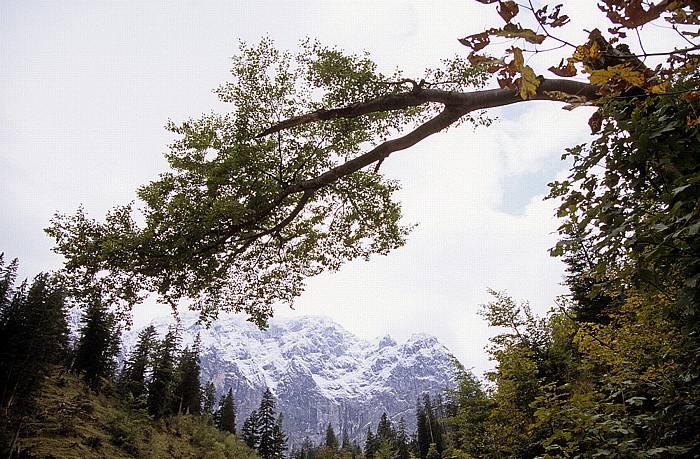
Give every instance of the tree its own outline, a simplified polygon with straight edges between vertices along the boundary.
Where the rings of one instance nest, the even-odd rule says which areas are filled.
[[[202,399],[200,380],[200,368],[198,350],[196,349],[190,350],[187,346],[181,353],[177,367],[177,384],[175,388],[174,395],[178,406],[176,412],[183,414],[200,414]]]
[[[216,403],[216,389],[212,381],[208,381],[201,389],[202,393],[202,403],[201,412],[206,416],[213,416],[214,422],[218,424],[219,415],[217,409],[217,413],[214,413],[214,407]],[[222,405],[223,400],[222,399],[219,405]]]
[[[380,446],[380,441],[372,432],[370,427],[368,427],[364,448],[364,454],[367,459],[375,459],[375,456]]]
[[[0,398],[3,415],[7,415],[13,410],[23,412],[31,409],[33,397],[50,365],[58,363],[67,354],[67,337],[68,333],[65,315],[64,294],[53,278],[46,274],[38,274],[29,287],[26,281],[17,288],[13,288],[18,266],[17,259],[5,267],[2,254],[0,254]]]
[[[157,418],[159,418],[172,413],[173,396],[175,377],[175,362],[179,339],[179,332],[177,327],[171,327],[162,342],[158,343],[154,360],[152,377],[148,385],[148,394],[147,401],[149,413]]]
[[[88,218],[81,209],[73,216],[57,215],[48,231],[57,240],[56,250],[67,258],[66,277],[79,293],[98,281],[102,290],[130,305],[140,301],[143,290],[154,291],[170,302],[188,296],[205,312],[222,309],[247,310],[259,324],[265,324],[274,302],[289,303],[302,292],[301,281],[326,269],[335,269],[346,260],[387,252],[403,244],[409,228],[400,223],[400,207],[391,198],[398,185],[380,175],[379,166],[387,157],[461,121],[478,119],[471,112],[534,100],[551,100],[575,106],[585,104],[630,103],[630,98],[696,104],[691,87],[679,87],[677,93],[669,92],[680,68],[695,68],[692,51],[697,49],[691,32],[684,34],[688,47],[666,51],[669,61],[656,72],[639,66],[641,55],[633,55],[621,43],[626,33],[660,17],[669,21],[681,32],[694,25],[693,0],[666,2],[647,10],[639,0],[628,10],[613,0],[601,2],[614,26],[609,40],[593,29],[587,42],[577,45],[558,38],[552,31],[569,23],[561,7],[536,9],[507,0],[499,11],[506,24],[459,40],[473,51],[469,56],[445,61],[444,69],[430,71],[416,79],[379,74],[368,57],[351,55],[307,41],[298,55],[277,51],[268,39],[253,47],[243,45],[232,69],[234,81],[218,89],[221,100],[232,103],[232,112],[224,116],[209,115],[168,128],[180,136],[167,157],[173,170],[138,191],[143,202],[145,226],[137,225],[130,206],[115,208],[102,224]],[[549,67],[558,78],[551,79],[537,74],[525,61],[523,43],[538,50],[544,42],[557,42],[573,52],[565,64]],[[503,60],[480,54],[493,37],[514,41]],[[482,89],[490,73],[496,74],[500,89]],[[682,108],[690,117],[684,130],[692,129],[694,108]],[[592,121],[619,115],[604,109]],[[571,79],[580,71],[589,73],[588,82]],[[113,275],[95,277],[104,271]]]
[[[153,354],[157,340],[157,333],[154,325],[149,325],[141,331],[138,335],[136,346],[126,361],[120,377],[120,381],[125,390],[131,392],[135,398],[145,396],[147,383],[146,377],[149,370],[152,370],[152,362]]]
[[[257,449],[259,442],[258,415],[257,411],[253,410],[250,415],[244,422],[242,428],[241,434],[242,438],[248,447],[253,449]]]
[[[333,451],[338,451],[338,440],[331,423],[329,423],[326,430],[325,437],[325,447]]]
[[[274,397],[270,389],[266,389],[264,393],[257,413],[258,441],[257,450],[262,459],[269,459],[275,457],[281,453],[278,449],[279,434],[277,425],[278,421],[276,413]]]
[[[73,369],[80,374],[83,374],[84,379],[93,390],[98,390],[104,381],[113,378],[116,368],[116,359],[119,349],[121,331],[119,327],[115,316],[107,310],[105,306],[97,301],[93,301],[87,306],[83,318],[83,322],[75,351],[75,359],[73,365]]]
[[[227,395],[221,400],[217,415],[217,427],[222,430],[235,434],[236,432],[236,426],[235,407],[232,390],[233,389],[229,388]]]

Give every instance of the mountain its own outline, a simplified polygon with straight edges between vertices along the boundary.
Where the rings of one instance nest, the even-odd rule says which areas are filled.
[[[239,426],[259,404],[264,388],[269,387],[276,398],[277,410],[284,414],[284,426],[291,444],[298,444],[307,436],[317,443],[324,437],[326,428],[330,422],[339,435],[346,428],[350,439],[362,442],[369,425],[373,430],[385,410],[396,425],[402,416],[410,429],[414,429],[416,402],[425,392],[433,396],[454,385],[454,372],[448,349],[428,334],[415,334],[405,343],[399,344],[389,336],[372,342],[359,338],[328,318],[307,316],[298,318],[271,320],[268,330],[262,331],[239,316],[233,315],[218,319],[208,328],[196,323],[196,315],[181,316],[182,346],[191,345],[200,333],[202,381],[213,381],[219,393],[233,389]],[[130,351],[140,330],[133,330],[124,336],[125,353]],[[152,322],[162,339],[171,320],[159,319]]]

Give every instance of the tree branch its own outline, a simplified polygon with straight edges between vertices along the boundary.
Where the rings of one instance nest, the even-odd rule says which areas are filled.
[[[381,97],[335,109],[320,110],[295,117],[287,119],[264,130],[258,137],[262,137],[297,126],[322,121],[337,119],[348,119],[370,114],[404,109],[432,102],[456,106],[466,110],[465,114],[470,111],[501,106],[523,101],[515,92],[507,88],[503,89],[484,90],[465,93],[449,91],[438,89],[426,89],[418,88],[409,92]],[[586,83],[564,79],[546,79],[541,82],[537,95],[533,100],[553,100],[546,92],[555,91],[585,97],[591,100],[597,99],[596,87]]]

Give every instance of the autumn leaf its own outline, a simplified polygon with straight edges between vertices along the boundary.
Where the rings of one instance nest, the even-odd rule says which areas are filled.
[[[651,86],[650,90],[652,93],[659,94],[666,94],[670,85],[670,81],[667,80],[652,86]]]
[[[592,72],[588,82],[594,85],[602,85],[609,84],[616,81],[624,81],[630,86],[643,87],[645,83],[644,73],[633,70],[628,64],[619,64],[606,69],[596,70]]]
[[[538,34],[534,31],[530,29],[524,29],[519,25],[510,23],[499,30],[490,31],[492,35],[501,36],[511,38],[521,38],[530,43],[537,44],[541,44],[546,38],[546,36]]]
[[[687,125],[687,126],[692,127],[700,126],[700,118],[698,117],[692,117],[691,115],[687,115],[686,121]]]
[[[519,11],[518,5],[512,0],[508,0],[506,1],[499,1],[499,8],[497,8],[498,14],[503,18],[506,23],[509,23],[513,17],[517,15]]]
[[[577,70],[574,65],[574,63],[570,60],[566,62],[568,63],[564,66],[563,58],[558,67],[551,66],[548,70],[556,75],[562,77],[571,77],[577,75]]]
[[[603,118],[599,110],[598,110],[591,116],[588,122],[589,126],[591,129],[592,134],[595,134],[601,131]]]
[[[484,48],[489,45],[490,41],[490,34],[489,31],[471,35],[464,38],[459,39],[459,42],[463,45],[472,48],[474,52],[478,51]]]
[[[522,76],[517,81],[517,83],[520,95],[523,100],[527,100],[536,94],[540,81],[531,67],[524,64],[524,59],[521,48],[513,48],[514,61],[513,62]]]

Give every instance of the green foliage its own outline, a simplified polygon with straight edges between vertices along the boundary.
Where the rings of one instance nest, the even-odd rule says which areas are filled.
[[[127,359],[120,375],[120,383],[125,392],[129,392],[137,398],[146,394],[147,381],[146,378],[147,371],[152,370],[152,360],[157,338],[157,333],[153,325],[149,325],[140,332],[134,349]]]
[[[222,398],[216,418],[217,420],[216,424],[218,428],[224,431],[235,434],[236,432],[236,423],[235,408],[232,390],[230,387],[227,395]]]
[[[116,358],[119,350],[121,331],[114,315],[108,311],[104,305],[96,302],[87,306],[86,310],[83,316],[83,324],[80,330],[80,335],[76,347],[73,368],[76,372],[82,374],[88,384],[94,390],[98,390],[105,380],[113,379],[116,368]]]
[[[697,281],[700,277],[699,239],[700,219],[697,203],[700,198],[700,166],[697,160],[700,134],[694,121],[700,108],[697,98],[688,97],[699,75],[697,68],[689,71],[677,73],[669,83],[668,93],[648,95],[631,101],[611,95],[600,103],[604,123],[599,137],[589,146],[580,146],[570,149],[568,154],[575,162],[568,180],[554,184],[552,195],[564,198],[558,214],[565,219],[561,231],[564,237],[555,250],[555,254],[571,254],[579,245],[586,244],[597,257],[588,275],[595,279],[598,291],[603,287],[613,295],[630,286],[650,286],[657,289],[680,288],[678,308],[687,318],[689,328],[697,327],[700,311]]]
[[[349,55],[307,40],[298,55],[278,51],[267,38],[254,47],[242,44],[238,55],[233,58],[232,81],[216,90],[220,99],[233,105],[227,115],[208,115],[179,124],[169,123],[168,129],[179,136],[166,156],[172,169],[138,191],[144,225],[136,224],[134,205],[119,207],[107,214],[104,223],[89,219],[81,208],[74,216],[57,215],[47,232],[56,239],[56,251],[67,258],[63,277],[73,296],[97,295],[112,305],[118,303],[126,310],[143,299],[145,292],[156,292],[163,301],[173,304],[181,298],[189,298],[205,317],[215,316],[217,311],[247,311],[258,325],[264,326],[275,303],[290,304],[303,290],[303,279],[329,269],[334,270],[347,260],[381,254],[403,245],[410,228],[400,223],[401,211],[393,196],[400,186],[375,171],[353,166],[365,150],[423,119],[428,104],[416,103],[369,112],[361,116],[331,116],[321,122],[297,125],[266,136],[259,136],[272,123],[369,100],[381,101],[395,95],[410,96],[419,84],[396,75],[388,77],[376,71],[376,65],[366,56]],[[441,80],[432,86],[461,88],[483,84],[484,70],[460,67],[464,62],[453,61],[445,70],[428,72]],[[352,172],[333,172],[338,168],[353,168]]]
[[[17,259],[5,267],[2,254],[0,254],[0,406],[5,417],[13,411],[18,414],[31,410],[32,399],[49,365],[57,363],[67,355],[67,328],[63,292],[48,274],[38,274],[29,286],[25,280],[17,289],[14,285],[18,264]]]
[[[178,416],[155,421],[145,410],[133,407],[114,392],[107,396],[104,390],[99,393],[92,391],[75,375],[60,367],[52,367],[39,392],[36,401],[38,410],[34,416],[27,418],[16,445],[22,457],[54,457],[79,459],[89,457],[134,458],[189,457],[206,458],[253,458],[258,457],[233,435],[220,431],[207,423],[205,419],[197,416]]]

